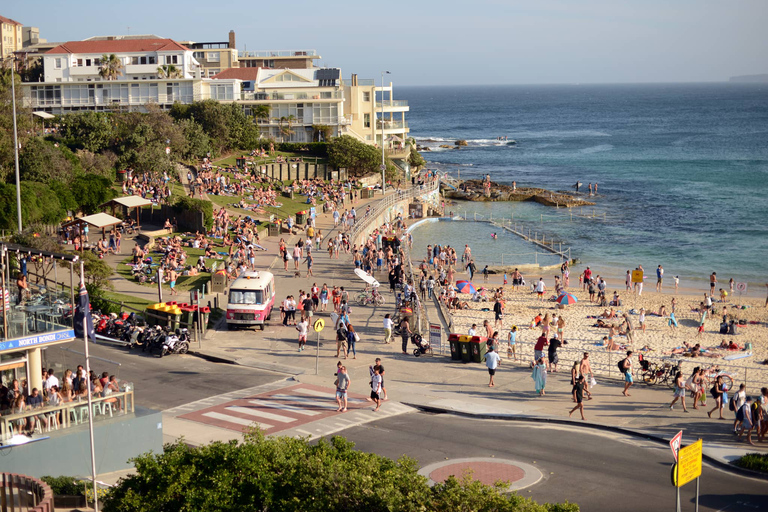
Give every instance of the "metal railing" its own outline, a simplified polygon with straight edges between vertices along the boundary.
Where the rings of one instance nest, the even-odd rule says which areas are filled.
[[[304,50],[273,50],[247,51],[238,52],[238,58],[259,57],[271,58],[276,57],[319,57],[315,49],[306,49]]]
[[[358,79],[357,82],[357,86],[372,86],[376,85],[375,83],[375,79]],[[352,86],[352,80],[342,80],[342,85],[347,86]]]
[[[46,405],[18,413],[0,416],[0,440],[3,442],[24,431],[24,427],[30,420],[33,428],[43,430],[41,418],[46,420],[48,429],[68,428],[86,422],[89,414],[93,414],[94,419],[112,417],[113,413],[111,405],[119,400],[121,403],[119,412],[132,413],[135,409],[133,383],[127,383],[124,387],[125,391],[115,392],[105,396],[92,398],[92,412],[89,408],[86,400],[76,400],[65,402],[55,406]]]
[[[408,107],[408,100],[384,100],[383,106],[386,110],[387,107]],[[377,100],[376,105],[376,109],[382,109],[382,102]]]

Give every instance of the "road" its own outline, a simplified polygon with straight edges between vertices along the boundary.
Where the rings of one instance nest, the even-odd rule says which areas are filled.
[[[90,348],[92,370],[99,374],[104,371],[115,374],[119,379],[135,383],[136,405],[158,410],[163,410],[212,396],[227,393],[235,389],[257,386],[284,379],[286,375],[229,364],[215,363],[190,355],[172,355],[161,358],[142,353],[140,349],[129,350],[123,347],[91,343]],[[54,368],[60,380],[66,368],[75,371],[77,364],[84,364],[82,339],[50,347],[44,351],[43,362],[46,368]]]
[[[545,476],[540,482],[519,492],[540,502],[558,502],[569,500],[578,503],[583,511],[674,510],[675,492],[670,480],[672,457],[670,448],[652,442],[599,431],[547,425],[543,423],[529,423],[495,420],[477,420],[444,414],[411,413],[389,418],[345,430],[342,434],[357,445],[358,449],[394,458],[405,454],[418,460],[420,466],[457,458],[476,457],[490,457],[513,460],[535,465]],[[700,511],[753,512],[768,509],[768,482],[742,477],[705,465],[700,482]],[[690,483],[681,489],[683,510],[692,510],[696,483]]]

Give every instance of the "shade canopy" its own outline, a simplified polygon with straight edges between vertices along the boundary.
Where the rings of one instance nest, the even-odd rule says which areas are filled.
[[[55,116],[49,113],[42,111],[37,111],[32,114],[40,118],[46,120],[54,119],[56,117]]]
[[[75,219],[64,224],[64,226],[68,226],[76,224],[81,224],[85,223],[96,228],[100,228],[101,229],[121,224],[122,220],[105,213],[99,213],[97,214],[90,215]]]
[[[101,205],[102,207],[114,205],[119,205],[128,208],[140,207],[149,206],[153,203],[149,200],[136,195],[132,195],[113,199]]]

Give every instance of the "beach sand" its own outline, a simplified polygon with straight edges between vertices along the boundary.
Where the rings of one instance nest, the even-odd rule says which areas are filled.
[[[640,297],[624,291],[623,287],[617,291],[624,305],[614,309],[623,313],[633,309],[638,313],[641,307],[646,308],[646,332],[639,331],[638,314],[629,314],[634,330],[634,342],[630,344],[625,336],[618,336],[615,341],[634,351],[634,368],[638,367],[636,356],[646,344],[651,350],[642,352],[647,359],[656,361],[686,341],[692,345],[699,343],[703,349],[712,349],[711,353],[727,356],[743,352],[715,349],[723,340],[734,341],[741,346],[748,342],[752,343],[752,357],[726,361],[721,358],[673,356],[684,359],[683,371],[686,377],[694,366],[718,364],[731,374],[736,384],[744,381],[744,367],[752,371],[748,376],[750,389],[768,385],[768,366],[759,364],[768,358],[768,308],[764,308],[765,299],[749,298],[737,298],[727,303],[713,302],[714,313],[705,319],[705,331],[698,338],[699,314],[692,311],[704,297],[704,292],[688,295],[644,291]],[[531,293],[530,287],[513,292],[511,286],[504,286],[505,309],[500,339],[504,343],[512,325],[518,326],[517,351],[525,355],[525,364],[531,360],[532,347],[541,332],[540,328],[530,329],[531,322],[537,313],[562,314],[565,320],[564,338],[568,343],[558,351],[561,371],[567,373],[575,360],[580,359],[582,351],[589,351],[594,371],[603,374],[609,370],[618,376],[616,364],[624,355],[626,349],[610,353],[598,345],[608,333],[608,329],[595,327],[596,319],[588,316],[597,316],[607,309],[590,302],[588,292],[571,286],[567,291],[577,297],[578,302],[559,310],[554,302],[538,301],[535,293]],[[459,294],[460,300],[468,302],[471,309],[452,311],[454,333],[466,334],[472,323],[478,324],[478,334],[484,333],[483,321],[487,319],[494,326],[493,302],[471,302],[469,295]],[[736,336],[719,334],[723,305],[734,318],[758,323],[738,327]],[[674,332],[668,325],[668,319],[650,315],[664,304],[669,312],[673,296],[677,301],[676,316],[679,326]],[[609,288],[606,292],[607,300],[612,300],[614,289]],[[481,278],[473,281],[477,288],[484,285]],[[500,351],[502,356],[506,358],[506,342]],[[612,321],[618,326],[621,322],[620,318]],[[555,294],[548,290],[547,298]],[[550,336],[557,330],[552,326]],[[486,287],[495,286],[491,281]],[[480,310],[489,307],[487,313]]]

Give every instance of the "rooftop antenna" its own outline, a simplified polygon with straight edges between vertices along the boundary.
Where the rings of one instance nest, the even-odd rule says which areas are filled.
[[[132,27],[128,26],[127,29],[127,33],[130,34],[130,28]]]

